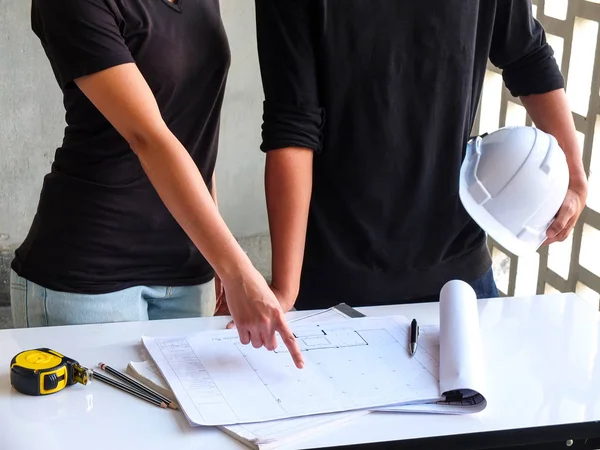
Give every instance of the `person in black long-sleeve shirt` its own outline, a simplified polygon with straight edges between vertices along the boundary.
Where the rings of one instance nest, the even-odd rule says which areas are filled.
[[[497,295],[485,233],[465,212],[458,196],[459,170],[475,118],[488,60],[502,70],[504,82],[513,96],[520,98],[537,127],[555,136],[567,157],[571,175],[569,190],[545,244],[566,239],[582,210],[587,196],[587,182],[581,160],[581,153],[564,89],[564,81],[540,23],[533,17],[531,0],[449,0],[442,2],[435,0],[256,0],[258,51],[265,98],[261,150],[267,153],[265,180],[273,256],[272,288],[285,309],[325,308],[343,300],[353,306],[437,300],[440,288],[450,279],[460,279],[472,284],[479,298]]]

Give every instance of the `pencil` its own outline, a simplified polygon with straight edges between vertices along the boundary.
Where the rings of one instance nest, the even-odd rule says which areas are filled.
[[[114,369],[103,362],[99,363],[99,367],[117,378],[125,382],[130,384],[140,390],[141,390],[151,396],[155,397],[165,403],[166,403],[169,408],[173,409],[177,409],[177,405],[172,402],[172,400],[164,396],[150,388],[146,386],[129,376]]]
[[[147,401],[153,404],[162,408],[167,408],[167,404],[154,397],[148,395],[124,384],[118,381],[105,376],[100,373],[93,371],[93,379],[97,379],[107,384],[129,393],[137,397]]]

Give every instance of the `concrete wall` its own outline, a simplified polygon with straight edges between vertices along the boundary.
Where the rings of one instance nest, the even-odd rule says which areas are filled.
[[[13,250],[26,235],[36,207],[43,176],[48,172],[56,147],[60,145],[64,124],[64,112],[59,91],[47,60],[36,37],[30,30],[30,0],[0,0],[0,297],[0,304],[8,302],[8,273]],[[233,0],[222,0],[222,13],[232,52],[232,63],[222,122],[220,153],[217,165],[217,180],[221,210],[227,222],[255,263],[265,276],[270,276],[270,264],[263,182],[264,155],[259,152],[262,92],[256,50],[253,3]]]

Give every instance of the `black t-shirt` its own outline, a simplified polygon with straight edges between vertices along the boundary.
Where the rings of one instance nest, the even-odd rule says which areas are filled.
[[[12,267],[18,274],[49,289],[85,293],[105,293],[137,285],[191,285],[209,281],[214,275],[213,270],[165,207],[128,144],[75,85],[73,79],[120,64],[135,62],[151,88],[166,124],[192,156],[209,188],[216,159],[220,114],[230,59],[229,47],[221,20],[218,0],[178,0],[175,5],[166,0],[32,0],[32,27],[42,44],[64,96],[67,123],[62,144],[57,150],[50,172],[44,179],[36,215],[26,240],[16,252]]]
[[[459,170],[476,115],[488,59],[503,70],[504,81],[514,96],[541,93],[563,87],[563,80],[541,26],[533,17],[529,0],[356,0],[280,1],[256,0],[259,55],[265,96],[262,151],[292,146],[314,149],[313,187],[298,308],[326,307],[341,300],[353,305],[397,303],[437,294],[448,279],[475,280],[489,269],[491,262],[484,233],[463,209],[458,196]]]

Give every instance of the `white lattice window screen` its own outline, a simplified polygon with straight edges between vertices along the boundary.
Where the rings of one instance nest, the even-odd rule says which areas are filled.
[[[525,295],[557,292],[576,292],[583,297],[595,302],[600,299],[600,29],[600,0],[533,0],[533,12],[546,30],[548,41],[555,51],[555,56],[565,78],[567,94],[582,147],[584,165],[589,178],[589,195],[586,207],[572,234],[566,241],[541,248],[537,253],[519,259],[490,239],[489,243],[494,262],[494,270],[499,289],[503,295]],[[500,71],[489,63],[484,86],[483,94],[474,129],[478,133],[488,132],[506,125],[533,125],[519,99],[512,97],[503,84]]]

